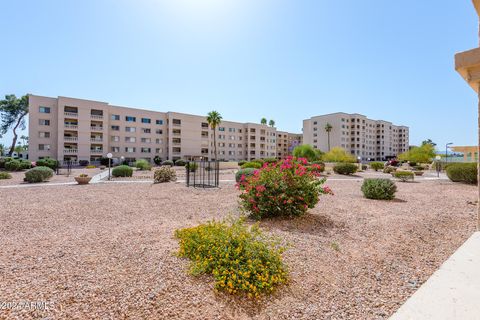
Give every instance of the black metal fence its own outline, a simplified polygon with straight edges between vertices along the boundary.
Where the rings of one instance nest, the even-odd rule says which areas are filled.
[[[186,167],[186,183],[187,187],[204,188],[217,188],[219,185],[219,161],[211,161],[201,160],[199,161],[191,161],[187,162]]]

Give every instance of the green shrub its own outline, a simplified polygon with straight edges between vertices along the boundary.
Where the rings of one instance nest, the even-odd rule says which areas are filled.
[[[249,168],[244,168],[246,169],[241,169],[236,172],[235,177],[236,182],[238,183],[247,179],[248,177],[253,176],[254,172],[259,169]]]
[[[454,182],[462,182],[472,184],[477,184],[477,163],[457,163],[455,164],[451,164],[447,166],[446,172],[449,179]]]
[[[19,160],[21,165],[21,170],[27,170],[32,168],[32,163],[29,161],[24,159],[20,159],[22,160]]]
[[[5,179],[10,179],[12,178],[11,174],[10,174],[6,172],[0,172],[0,180]]]
[[[140,170],[151,170],[151,165],[147,160],[143,159],[140,159],[135,162],[135,167]]]
[[[101,157],[100,160],[100,165],[104,166],[108,166],[109,164],[109,158],[107,157]]]
[[[7,162],[15,159],[12,159],[14,158],[9,157],[0,157],[0,168],[5,168],[6,161]]]
[[[177,180],[176,179],[176,171],[169,166],[162,166],[154,171],[154,183],[163,183],[173,181]]]
[[[175,166],[184,166],[186,165],[186,161],[182,159],[179,159],[175,161]]]
[[[267,158],[263,159],[264,161],[264,163],[274,163],[278,162],[278,159],[274,158]]]
[[[370,166],[374,171],[383,170],[384,168],[384,163],[380,162],[372,162],[371,161]]]
[[[37,161],[36,162],[36,166],[43,166],[51,168],[53,170],[57,169],[59,167],[59,163],[57,160],[49,158],[43,158],[45,159],[40,159]]]
[[[247,162],[240,167],[243,169],[249,168],[260,169],[262,166],[262,164],[258,162],[254,161],[250,162]]]
[[[13,159],[8,161],[5,164],[5,169],[8,171],[17,171],[21,170],[22,165],[20,161],[18,160]]]
[[[172,166],[174,165],[173,161],[169,160],[166,160],[162,162],[161,165],[164,166]]]
[[[158,156],[155,156],[153,160],[156,165],[161,165],[162,161],[162,158],[157,155]]]
[[[366,171],[368,169],[368,165],[364,164],[362,164],[361,167],[363,171]]]
[[[417,165],[413,167],[414,170],[419,171],[423,171],[424,169],[424,167],[420,165]]]
[[[195,172],[198,168],[198,164],[194,162],[189,162],[184,166],[191,172]]]
[[[320,153],[316,152],[316,148],[315,150],[311,145],[306,144],[304,145],[299,145],[295,147],[292,153],[294,157],[300,158],[304,158],[311,162],[318,160],[319,160]]]
[[[259,163],[262,167],[265,162],[263,159],[262,159],[255,159],[250,162],[252,162]]]
[[[54,172],[51,168],[43,166],[37,166],[25,172],[25,176],[24,181],[31,183],[35,183],[42,182],[46,181],[52,177]]]
[[[318,203],[320,194],[332,193],[328,187],[321,187],[326,179],[318,179],[318,173],[309,171],[305,165],[307,159],[288,158],[277,163],[269,165],[259,170],[258,174],[248,177],[245,181],[241,181],[238,186],[243,192],[240,196],[240,203],[244,210],[250,213],[253,218],[257,219],[269,217],[286,216],[290,217],[303,215],[307,212],[308,208],[312,208]]]
[[[396,171],[398,169],[395,167],[391,166],[387,166],[383,169],[383,173],[385,173],[389,174]]]
[[[335,147],[330,150],[330,151],[326,153],[322,156],[322,160],[326,162],[343,163],[353,163],[357,162],[357,160],[354,156],[349,153],[344,149],[340,147]]]
[[[411,161],[410,160],[409,165],[412,167],[416,167],[417,166],[417,162]]]
[[[239,161],[238,162],[238,166],[240,167],[244,165],[244,164],[248,162],[245,160],[241,160]]]
[[[130,167],[126,165],[121,165],[112,169],[112,176],[117,177],[132,177],[133,173],[133,169]]]
[[[413,172],[409,171],[395,171],[393,174],[393,176],[403,182],[406,182],[410,180],[413,181],[414,179],[415,174]]]
[[[350,163],[339,163],[335,165],[333,169],[335,173],[343,175],[350,175],[354,173],[358,170],[358,166],[356,164]]]
[[[311,173],[312,172],[319,174],[325,171],[325,164],[321,161],[314,161],[314,162],[308,165],[308,169]]]
[[[250,227],[246,226],[243,221],[239,220],[230,225],[223,222],[209,222],[195,227],[176,230],[175,235],[179,240],[180,246],[178,256],[191,259],[190,271],[191,275],[212,274],[215,281],[215,288],[231,294],[239,294],[246,295],[251,298],[272,292],[276,286],[287,281],[287,269],[282,260],[282,254],[285,250],[276,242],[262,234],[257,225]]]
[[[394,199],[397,188],[394,182],[389,179],[373,179],[369,178],[364,180],[362,185],[361,190],[366,198],[370,199],[385,200],[390,200]]]

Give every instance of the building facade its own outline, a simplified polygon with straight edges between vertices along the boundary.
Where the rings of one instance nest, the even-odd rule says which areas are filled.
[[[292,155],[293,149],[297,146],[303,144],[303,134],[298,134],[290,133],[282,131],[277,131],[277,158],[283,159],[287,157]]]
[[[399,154],[409,150],[409,128],[405,126],[400,126],[394,125],[390,122],[382,120],[372,120],[361,114],[333,113],[313,117],[303,121],[303,143],[312,145],[315,148],[325,152],[334,147],[342,147],[356,157],[364,161],[383,160],[387,160],[395,157]],[[326,131],[328,125],[329,131]]]
[[[213,133],[204,116],[200,116],[173,112],[159,112],[116,106],[103,102],[63,97],[55,98],[29,95],[29,158],[34,161],[38,159],[48,157],[64,161],[77,161],[81,160],[96,161],[110,152],[115,160],[123,157],[128,161],[140,159],[151,161],[156,157],[166,160],[201,158],[214,159]],[[218,159],[228,161],[249,160],[259,158],[277,157],[277,128],[255,123],[241,123],[223,120],[216,130],[216,135]]]

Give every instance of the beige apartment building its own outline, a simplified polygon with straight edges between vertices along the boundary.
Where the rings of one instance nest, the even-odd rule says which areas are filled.
[[[277,131],[277,158],[283,159],[287,157],[292,155],[292,151],[297,145],[301,145],[303,141],[303,134],[298,134],[290,133],[282,131]]]
[[[409,149],[409,128],[405,126],[400,126],[394,125],[390,122],[382,120],[372,120],[361,114],[333,113],[313,117],[303,121],[303,139],[305,144],[310,144],[315,148],[325,152],[334,147],[342,147],[352,154],[364,161],[376,160],[381,161],[393,158]],[[329,134],[326,129],[328,123],[331,128]]]
[[[151,162],[157,156],[164,160],[201,158],[210,159],[214,158],[213,133],[204,116],[200,116],[173,112],[158,112],[112,105],[103,102],[63,97],[53,98],[34,95],[29,95],[29,158],[34,161],[38,159],[48,157],[66,161],[77,161],[81,160],[96,161],[110,152],[116,160],[124,157],[128,162],[143,158]],[[218,159],[228,161],[248,160],[259,158],[277,157],[277,128],[255,123],[240,123],[223,120],[216,130]]]

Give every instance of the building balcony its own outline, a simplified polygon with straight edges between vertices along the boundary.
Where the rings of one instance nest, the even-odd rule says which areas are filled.
[[[103,142],[103,138],[91,138],[90,141],[96,143],[97,142],[101,142],[99,143]]]
[[[90,153],[93,154],[103,154],[103,149],[90,149]]]
[[[65,124],[64,127],[67,129],[74,130],[78,130],[78,125],[69,124]]]
[[[91,131],[103,131],[103,127],[97,126],[91,126]]]
[[[78,141],[78,137],[75,137],[65,136],[64,139],[65,142],[76,142]]]
[[[97,115],[91,114],[91,119],[99,120],[103,120],[103,115]]]
[[[64,149],[64,154],[74,154],[78,153],[78,149]]]
[[[64,116],[67,117],[74,117],[74,118],[78,117],[78,113],[74,112],[64,112]]]
[[[468,51],[457,53],[455,56],[455,68],[458,73],[463,77],[474,90],[478,92],[480,81],[480,48],[476,48]]]

